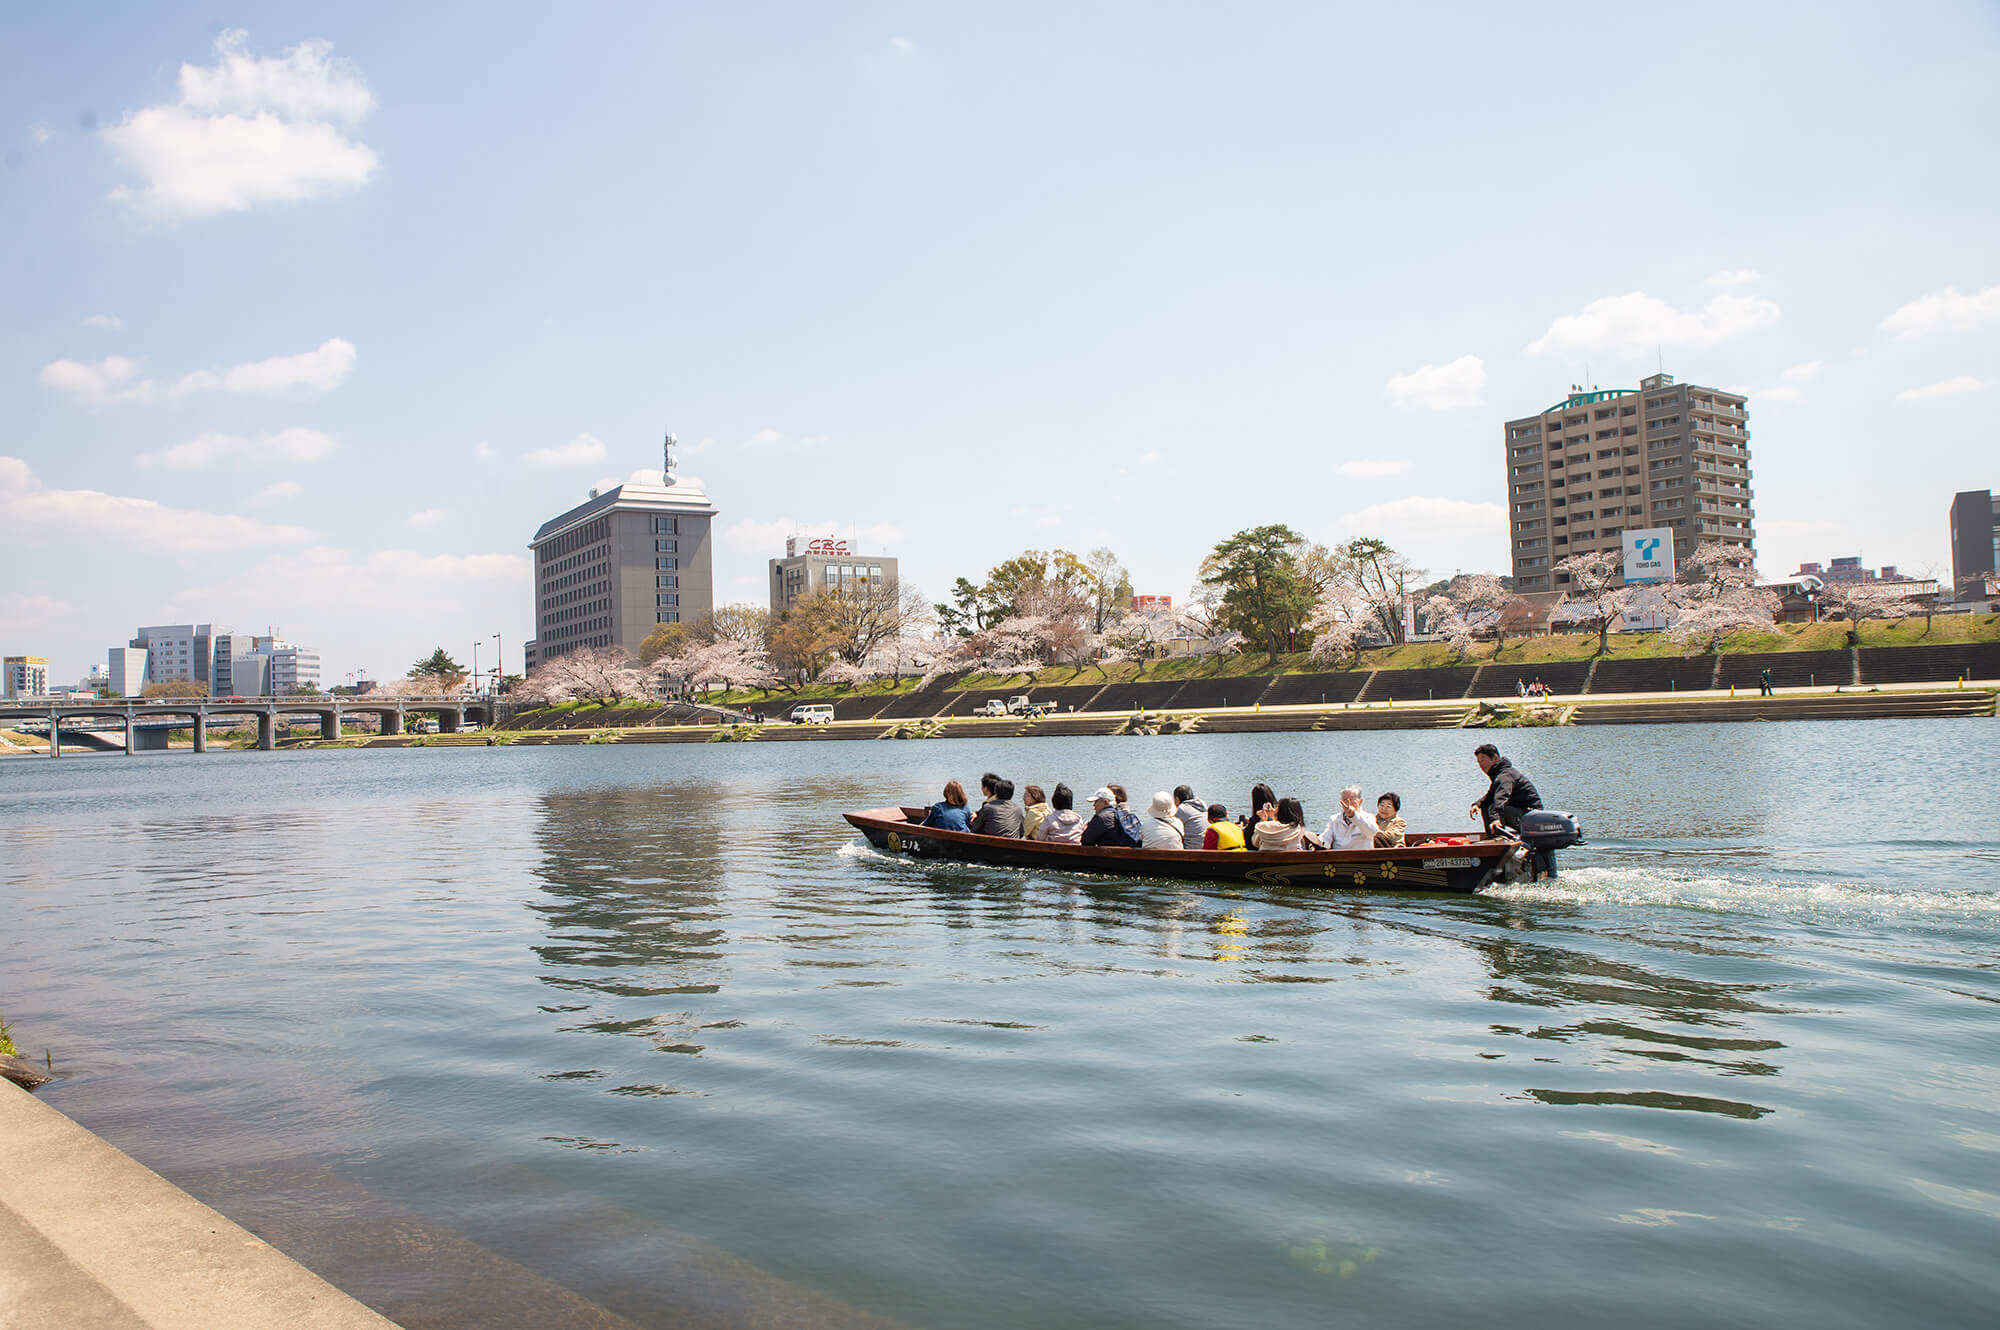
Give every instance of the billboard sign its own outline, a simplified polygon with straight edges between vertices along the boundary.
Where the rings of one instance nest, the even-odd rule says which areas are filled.
[[[844,558],[851,557],[849,542],[830,538],[815,538],[806,543],[805,552],[809,557]],[[786,543],[786,558],[793,558],[799,555],[799,539],[795,537],[788,537]]]
[[[1649,584],[1672,581],[1675,574],[1673,530],[1669,528],[1630,529],[1623,533],[1623,570],[1625,585]]]

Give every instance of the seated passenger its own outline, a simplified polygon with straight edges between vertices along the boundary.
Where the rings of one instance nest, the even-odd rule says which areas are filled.
[[[1247,842],[1254,842],[1254,832],[1257,821],[1261,818],[1263,809],[1268,805],[1274,806],[1277,798],[1273,790],[1267,784],[1259,783],[1254,785],[1250,795],[1249,812],[1238,820],[1238,826],[1242,831]]]
[[[1127,791],[1122,785],[1114,783],[1108,783],[1104,788],[1109,790],[1114,797],[1114,803],[1117,808],[1129,811]]]
[[[1201,848],[1208,850],[1228,850],[1243,851],[1245,847],[1241,828],[1229,821],[1226,806],[1219,804],[1208,805],[1207,814],[1210,824],[1205,832]]]
[[[1023,808],[1024,824],[1022,834],[1024,838],[1033,839],[1039,826],[1050,810],[1042,787],[1030,783],[1025,789],[1023,795]]]
[[[1340,811],[1331,817],[1322,838],[1327,848],[1338,850],[1363,849],[1372,848],[1378,828],[1374,818],[1361,809],[1362,791],[1358,785],[1349,785],[1342,790],[1340,796]]]
[[[1189,849],[1201,848],[1209,820],[1206,806],[1196,799],[1191,787],[1182,784],[1174,789],[1175,815],[1183,826],[1183,847]]]
[[[1049,799],[1049,812],[1040,822],[1032,838],[1045,842],[1080,843],[1085,824],[1083,818],[1073,810],[1073,792],[1066,784],[1058,783]]]
[[[984,802],[970,823],[970,830],[979,834],[1017,838],[1022,834],[1023,816],[1019,806],[1012,802],[1015,787],[1012,782],[989,772],[981,777],[981,786]]]
[[[1400,797],[1392,792],[1379,795],[1376,816],[1377,829],[1373,844],[1375,848],[1403,848],[1406,844],[1406,822],[1400,815]]]
[[[953,780],[944,785],[942,801],[932,805],[923,821],[922,826],[958,831],[967,831],[971,829],[967,811],[967,797],[960,782]]]
[[[1305,830],[1302,804],[1295,798],[1285,797],[1261,810],[1254,837],[1255,847],[1260,850],[1301,850],[1321,848],[1320,842]]]
[[[1151,850],[1181,850],[1185,848],[1185,830],[1177,816],[1175,802],[1167,791],[1159,791],[1152,798],[1143,824],[1142,847]]]
[[[1123,819],[1130,818],[1136,823],[1137,819],[1129,810],[1119,808],[1113,787],[1106,786],[1098,789],[1092,797],[1094,813],[1081,833],[1079,843],[1086,846],[1137,848],[1143,843],[1138,827],[1128,828]]]

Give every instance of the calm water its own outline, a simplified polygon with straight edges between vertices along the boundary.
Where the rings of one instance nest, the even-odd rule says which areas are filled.
[[[928,1326],[1992,1325],[2000,1287],[2000,728],[1985,720],[1524,731],[1504,746],[1593,836],[1556,885],[1458,899],[1124,884],[880,859],[836,817],[996,768],[1020,781],[1124,782],[1136,795],[1183,780],[1234,806],[1264,777],[1324,818],[1344,780],[1401,791],[1413,826],[1458,829],[1480,781],[1465,733],[269,754],[0,761],[0,1002],[27,1052],[50,1046],[67,1072],[43,1097],[406,1324]]]

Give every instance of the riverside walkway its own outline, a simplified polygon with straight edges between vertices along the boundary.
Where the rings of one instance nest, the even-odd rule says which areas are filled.
[[[0,1079],[0,1140],[7,1142],[8,1162],[0,1171],[0,1327],[87,1327],[110,1330],[393,1330],[395,1325],[15,1085]]]

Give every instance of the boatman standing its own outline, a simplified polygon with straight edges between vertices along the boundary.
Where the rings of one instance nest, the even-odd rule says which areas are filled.
[[[1525,773],[1516,768],[1491,743],[1478,746],[1474,752],[1475,762],[1489,779],[1489,787],[1485,795],[1471,805],[1470,816],[1479,822],[1485,835],[1498,835],[1504,830],[1519,831],[1523,813],[1543,808],[1536,786]],[[1553,851],[1531,851],[1536,877],[1552,876],[1555,869]]]

